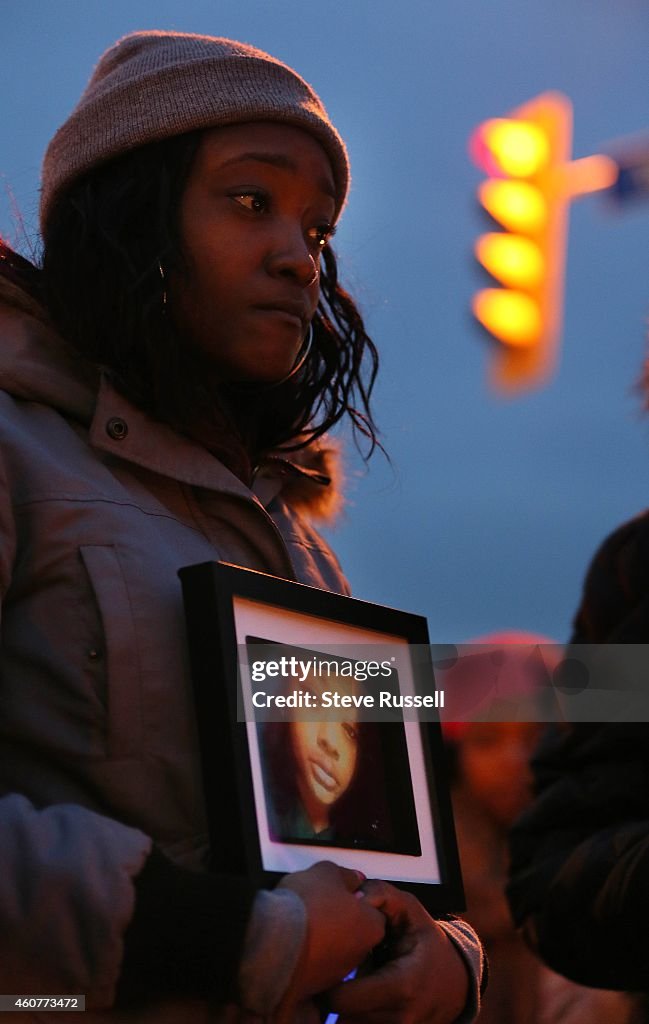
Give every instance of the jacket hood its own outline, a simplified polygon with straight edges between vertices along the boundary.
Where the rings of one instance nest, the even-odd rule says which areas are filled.
[[[26,293],[0,274],[0,388],[17,398],[49,405],[67,417],[89,424],[93,416],[99,379],[99,370],[72,350],[53,330],[42,307]]]
[[[90,427],[95,411],[101,375],[100,368],[86,360],[76,352],[55,332],[44,309],[26,292],[0,274],[0,389],[19,399],[41,403],[54,408],[66,417]],[[259,475],[267,479],[275,493],[279,493],[294,508],[317,520],[331,522],[339,512],[342,502],[342,471],[339,445],[325,437],[297,452],[277,452],[265,459],[259,469]]]

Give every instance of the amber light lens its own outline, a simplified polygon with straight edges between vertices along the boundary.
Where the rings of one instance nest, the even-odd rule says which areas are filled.
[[[492,276],[507,286],[532,290],[538,286],[543,278],[545,263],[541,249],[532,241],[521,236],[502,233],[494,233],[480,236],[475,247],[475,255],[478,260]]]
[[[529,296],[521,292],[497,289],[484,289],[476,294],[472,304],[473,312],[478,321],[492,334],[504,343],[516,347],[524,348],[535,345],[539,340],[542,328],[542,319],[538,304]]]
[[[483,123],[472,138],[470,147],[472,156],[476,163],[489,174],[499,174],[520,178],[527,178],[539,172],[548,162],[550,155],[549,141],[543,131],[536,125],[531,122],[505,119],[492,119]]]
[[[486,211],[507,230],[533,234],[537,234],[544,228],[547,221],[547,203],[540,190],[536,187],[524,181],[509,181],[497,179],[490,179],[480,185],[478,192],[479,201]]]

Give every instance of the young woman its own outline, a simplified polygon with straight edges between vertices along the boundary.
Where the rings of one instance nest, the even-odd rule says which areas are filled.
[[[249,1013],[289,1020],[311,997],[331,988],[332,1005],[361,1019],[471,1020],[480,953],[471,930],[457,922],[435,923],[408,894],[327,863],[287,877],[275,892],[254,893],[243,879],[210,874],[177,569],[215,557],[327,589],[347,590],[336,559],[309,523],[331,490],[324,431],[347,414],[372,445],[376,444],[368,400],[378,360],[359,313],[339,284],[329,241],[348,192],[346,149],[315,93],[293,70],[251,46],[211,37],[147,32],[127,36],[103,55],[78,105],[47,148],[42,180],[42,262],[33,267],[5,246],[0,253],[0,470],[0,581],[3,599],[0,705],[0,992],[85,995],[93,1019],[202,1021],[230,1002]],[[340,987],[338,982],[383,936],[387,922],[393,935],[393,961],[369,977]]]

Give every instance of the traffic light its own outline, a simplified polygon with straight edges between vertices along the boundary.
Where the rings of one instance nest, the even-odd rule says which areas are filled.
[[[472,310],[479,323],[499,342],[492,377],[497,389],[511,392],[543,382],[555,363],[561,324],[568,216],[571,193],[569,172],[572,140],[572,107],[568,98],[558,93],[546,93],[515,109],[507,118],[486,120],[473,134],[470,145],[472,158],[490,177],[479,186],[479,203],[503,230],[483,234],[476,243],[475,254],[479,262],[502,286],[482,289],[473,297]]]

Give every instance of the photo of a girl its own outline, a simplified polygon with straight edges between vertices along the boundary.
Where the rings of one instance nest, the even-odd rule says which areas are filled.
[[[303,709],[288,709],[284,720],[259,723],[258,730],[266,803],[271,839],[278,842],[312,844],[416,855],[421,854],[404,727],[400,722],[377,723],[359,720],[356,708],[342,708],[311,714]],[[298,689],[317,698],[322,691],[334,689],[342,696],[356,692],[358,685],[353,680],[320,678],[312,674]]]

